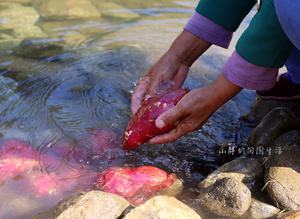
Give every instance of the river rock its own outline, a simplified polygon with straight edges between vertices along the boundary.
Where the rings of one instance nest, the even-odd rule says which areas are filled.
[[[9,33],[12,37],[10,40],[15,40],[17,43],[21,39],[25,38],[38,37],[45,37],[47,36],[38,26],[34,25],[39,19],[39,15],[36,10],[32,7],[24,6],[20,4],[14,3],[0,3],[0,23],[1,21],[0,29],[4,30],[4,31]]]
[[[181,180],[177,178],[176,178],[173,184],[170,186],[164,189],[159,192],[160,195],[172,196],[175,197],[181,193],[183,189],[183,184]]]
[[[285,132],[299,128],[299,121],[295,114],[287,108],[281,107],[277,107],[268,113],[254,130],[250,138],[250,144],[254,146],[271,146],[271,143],[278,137]]]
[[[182,219],[186,218],[191,219],[201,219],[201,217],[193,210],[186,205],[175,198],[167,196],[157,196],[152,198],[146,202],[142,205],[136,208],[126,215],[124,219],[178,219]]]
[[[21,39],[17,39],[12,36],[8,34],[2,33],[0,33],[0,51],[2,51],[14,48],[15,47],[21,42]]]
[[[91,0],[63,0],[65,1],[57,0],[45,0],[43,1],[38,1],[35,5],[42,17],[55,20],[60,19],[82,19],[99,18],[101,15],[97,9],[90,1]]]
[[[70,197],[58,203],[59,204],[55,207],[32,218],[33,219],[93,219],[98,218],[115,219],[119,217],[128,206],[129,208],[129,203],[123,198],[116,195],[99,191],[90,191],[92,192],[78,194]]]
[[[96,6],[103,16],[111,17],[116,18],[128,19],[132,19],[139,18],[139,14],[136,13],[131,10],[127,9],[120,5],[113,2],[105,1],[100,1],[94,0],[93,2],[95,6]]]
[[[300,115],[300,107],[297,100],[293,101],[289,100],[280,100],[268,99],[264,99],[258,98],[258,100],[256,101],[252,107],[251,112],[244,118],[247,120],[252,123],[257,124],[271,111],[276,108],[281,107],[287,108],[297,115],[298,118]]]
[[[250,206],[251,202],[251,193],[247,186],[235,179],[231,178],[223,178],[216,181],[215,183],[204,189],[201,189],[200,193],[198,197],[201,204],[203,206],[210,212],[217,215],[222,216],[236,217],[244,215]]]
[[[40,58],[44,58],[60,54],[63,50],[62,40],[58,39],[38,38],[34,39],[30,39],[24,40],[14,49],[14,54],[21,57],[28,58],[32,58],[36,59]]]
[[[243,217],[247,219],[265,219],[274,217],[274,216],[280,212],[280,209],[277,208],[271,205],[260,201],[255,199],[252,199],[252,201],[250,207],[247,212]]]
[[[285,213],[284,213],[277,216],[276,219],[299,219],[300,217],[300,211],[290,211]]]
[[[207,188],[212,185],[218,180],[222,179],[226,177],[228,178],[232,178],[240,182],[242,182],[249,186],[248,187],[252,189],[257,181],[261,178],[263,178],[263,170],[264,172],[263,166],[257,159],[253,158],[238,158],[234,160],[225,164],[207,176],[204,180],[200,182],[199,187],[200,188]]]
[[[8,3],[0,3],[0,14],[1,28],[10,29],[14,29],[16,26],[31,25],[35,24],[39,19],[39,15],[37,11],[32,7],[24,6],[20,4],[14,3],[9,2],[11,3],[6,2]]]
[[[269,165],[269,167],[265,175],[265,181],[267,190],[272,201],[279,207],[283,209],[294,210],[300,210],[300,158],[300,149],[299,145],[291,150],[286,150],[281,154],[275,157],[274,158]]]

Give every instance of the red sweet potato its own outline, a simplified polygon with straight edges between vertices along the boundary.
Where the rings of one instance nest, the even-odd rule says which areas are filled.
[[[142,166],[137,168],[121,167],[117,167],[111,168],[105,171],[98,176],[96,180],[96,187],[101,190],[107,192],[113,193],[119,195],[123,197],[135,205],[141,204],[149,198],[150,198],[158,192],[172,185],[176,179],[175,175],[166,173],[166,172],[158,168],[151,166]]]
[[[126,129],[123,140],[123,147],[128,150],[137,148],[140,145],[146,142],[157,135],[165,133],[175,128],[175,125],[168,125],[161,129],[157,128],[155,124],[155,120],[163,113],[169,110],[175,106],[179,101],[188,91],[183,89],[178,89],[178,90],[162,95],[152,97],[144,101],[141,106],[137,112],[132,118],[129,123]]]

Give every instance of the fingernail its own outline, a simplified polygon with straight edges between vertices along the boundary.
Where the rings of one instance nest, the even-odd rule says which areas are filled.
[[[156,121],[156,127],[160,129],[164,127],[165,125],[165,124],[163,120],[160,120]]]

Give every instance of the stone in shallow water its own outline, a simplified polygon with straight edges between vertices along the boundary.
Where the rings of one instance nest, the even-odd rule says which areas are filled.
[[[17,46],[14,50],[15,55],[20,56],[26,58],[35,58],[33,59],[45,58],[57,55],[63,52],[63,49],[62,40],[58,39],[38,38],[34,39],[27,39],[22,41],[21,44]]]
[[[280,212],[280,209],[277,208],[269,204],[259,201],[255,199],[252,199],[252,201],[250,207],[247,212],[243,217],[247,218],[248,219],[266,219],[274,217],[274,216]]]
[[[98,218],[113,219],[117,219],[130,204],[123,198],[116,195],[99,191],[90,191],[92,192],[83,193],[72,196],[60,202],[53,208],[45,212],[38,214],[31,219],[94,219]]]
[[[250,138],[250,143],[255,146],[265,146],[269,147],[274,140],[282,134],[288,131],[296,129],[300,127],[300,123],[299,120],[293,112],[287,108],[283,107],[277,107],[271,111],[263,118],[259,124],[254,130]]]
[[[167,196],[157,196],[152,198],[142,205],[136,208],[124,217],[124,219],[201,219],[201,217],[193,210],[175,198]]]
[[[278,219],[299,219],[300,217],[300,211],[291,211],[281,214],[277,217],[275,218]]]
[[[117,167],[109,169],[100,174],[97,178],[96,185],[97,188],[103,191],[113,193],[121,196],[125,198],[135,205],[139,205],[160,192],[167,194],[173,194],[177,195],[182,190],[182,184],[178,183],[175,176],[164,171],[158,168],[151,166],[143,166],[135,168]],[[176,182],[174,187],[171,186]]]
[[[31,7],[25,6],[15,3],[0,3],[0,29],[7,33],[8,33],[12,36],[10,40],[19,40],[24,38],[39,37],[45,37],[47,36],[38,26],[34,25],[39,19],[39,15],[35,9]]]
[[[120,5],[113,2],[103,1],[95,1],[93,2],[101,13],[102,15],[110,17],[125,19],[132,19],[139,18],[139,14],[136,13]]]
[[[1,0],[4,2],[10,2],[14,3],[25,4],[25,5],[33,3],[34,0]]]
[[[12,35],[1,33],[0,36],[0,51],[2,51],[14,48],[15,47],[21,42],[21,39],[17,39],[12,36]]]
[[[91,0],[63,0],[65,1],[57,0],[45,0],[43,1],[38,1],[35,5],[42,17],[50,19],[80,19],[99,18],[101,15],[99,11],[97,9],[90,1]]]
[[[300,210],[300,159],[299,161],[300,154],[300,150],[299,146],[289,150],[283,151],[283,153],[274,158],[269,165],[269,167],[265,175],[265,181],[267,190],[272,201],[279,207],[283,209],[294,210]]]
[[[15,3],[0,3],[0,19],[1,23],[0,28],[3,29],[15,29],[16,27],[20,27],[26,25],[34,25],[39,19],[39,15],[37,11],[32,7],[25,6]]]
[[[249,158],[238,158],[234,160],[225,164],[207,176],[204,180],[199,183],[199,188],[206,188],[212,185],[213,184],[218,180],[226,177],[235,179],[236,180],[245,183],[251,189],[260,178],[262,179],[263,177],[263,170],[264,172],[263,165],[257,160],[259,159]]]
[[[203,206],[210,212],[217,215],[222,216],[235,217],[244,215],[250,206],[251,202],[251,193],[249,189],[241,182],[231,178],[224,178],[217,181],[210,186],[206,188],[201,190],[198,198],[202,206]]]

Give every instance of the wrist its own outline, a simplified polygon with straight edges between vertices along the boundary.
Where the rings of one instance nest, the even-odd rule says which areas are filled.
[[[236,95],[242,90],[242,88],[234,84],[224,77],[223,74],[220,74],[208,87],[210,93],[212,94],[211,97],[212,102],[215,107],[218,108],[222,106],[224,104],[229,100],[231,99]]]
[[[206,41],[199,38],[189,32],[184,30],[175,40],[172,44],[168,52],[169,53],[173,54],[182,64],[189,66],[191,66],[197,58],[207,50],[211,45],[211,44]]]

